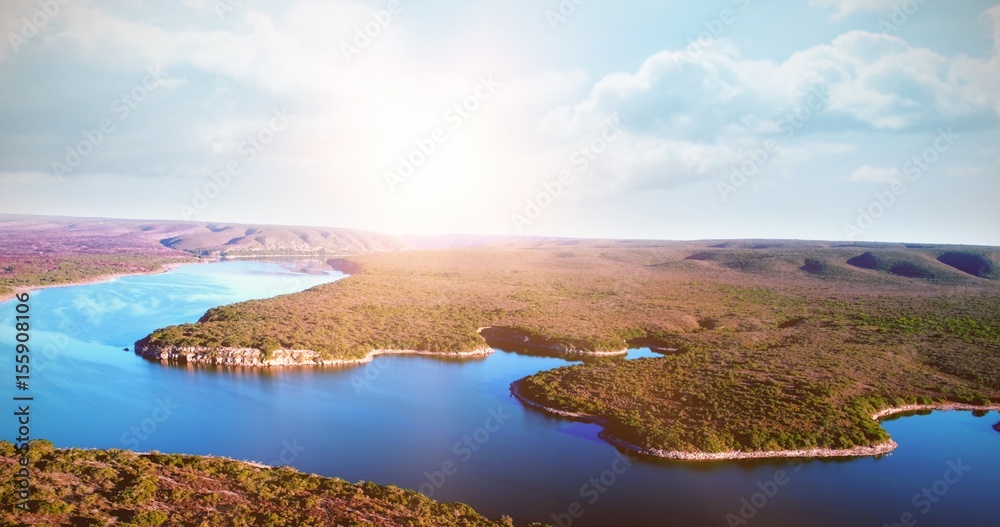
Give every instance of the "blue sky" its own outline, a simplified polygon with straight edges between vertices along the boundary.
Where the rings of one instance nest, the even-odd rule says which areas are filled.
[[[149,1],[20,0],[0,4],[0,212],[353,227],[395,233],[487,233],[659,239],[787,238],[1000,244],[1000,5],[997,1],[883,0],[726,0],[706,2],[541,0],[388,2],[205,0],[159,3]]]

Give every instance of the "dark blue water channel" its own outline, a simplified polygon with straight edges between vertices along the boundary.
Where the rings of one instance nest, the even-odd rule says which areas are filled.
[[[1000,419],[997,413],[944,412],[893,419],[883,424],[902,446],[888,457],[845,460],[684,463],[622,458],[614,448],[598,438],[598,426],[550,417],[524,407],[509,395],[509,383],[526,375],[569,364],[562,359],[527,356],[499,350],[486,359],[459,362],[417,357],[379,357],[369,367],[250,370],[172,367],[146,361],[123,349],[158,327],[197,320],[208,308],[243,300],[291,293],[344,277],[337,273],[307,274],[293,266],[250,261],[186,266],[164,274],[124,277],[105,283],[42,290],[31,294],[33,369],[29,391],[36,399],[32,406],[32,435],[50,439],[59,447],[116,448],[213,455],[291,465],[302,470],[353,481],[366,480],[421,490],[438,500],[466,502],[493,519],[508,513],[519,523],[535,520],[563,526],[729,526],[874,526],[901,524],[955,526],[996,525],[1000,504],[1000,435],[990,427]],[[13,300],[0,305],[4,371],[11,372],[2,393],[13,393]],[[628,360],[660,360],[647,350],[634,350]],[[15,421],[9,417],[5,439],[14,439]]]

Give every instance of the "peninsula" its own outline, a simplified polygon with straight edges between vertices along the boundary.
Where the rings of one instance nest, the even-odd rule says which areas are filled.
[[[590,361],[539,373],[517,381],[514,391],[525,404],[596,420],[604,424],[606,439],[632,452],[684,459],[722,459],[751,457],[873,455],[890,451],[894,443],[873,416],[907,406],[993,409],[1000,400],[1000,286],[996,248],[814,242],[665,242],[578,240],[527,240],[499,245],[377,253],[347,258],[354,272],[349,278],[291,295],[210,309],[198,323],[161,328],[136,344],[138,353],[157,359],[249,365],[340,364],[367,360],[380,353],[480,354],[488,347],[549,355],[622,355],[628,347],[651,347],[665,356],[651,359]]]

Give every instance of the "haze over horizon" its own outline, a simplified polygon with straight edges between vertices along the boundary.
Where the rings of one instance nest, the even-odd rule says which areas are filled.
[[[396,234],[482,234],[644,239],[811,239],[1000,245],[1000,1],[863,0],[642,2],[619,5],[590,1],[501,2],[295,1],[280,5],[250,0],[187,0],[172,6],[135,0],[15,1],[0,4],[0,135],[0,213],[344,227]]]

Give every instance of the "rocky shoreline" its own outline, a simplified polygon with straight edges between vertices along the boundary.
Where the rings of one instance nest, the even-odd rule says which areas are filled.
[[[372,350],[362,358],[348,359],[324,359],[318,352],[310,350],[288,350],[280,349],[271,353],[269,358],[264,359],[264,353],[256,348],[221,348],[162,346],[150,345],[147,337],[135,343],[134,351],[137,355],[150,360],[180,364],[196,364],[216,366],[257,367],[269,368],[276,367],[316,366],[343,366],[370,363],[375,357],[383,355],[417,355],[463,359],[489,356],[495,351],[487,346],[463,352],[435,352],[412,350]]]
[[[946,411],[950,410],[965,411],[1000,411],[1000,404],[986,405],[976,405],[960,403],[947,403],[932,404],[928,405],[924,404],[915,404],[885,409],[878,412],[871,417],[876,420],[880,420],[884,418],[896,415],[914,412],[939,410]]]
[[[248,367],[340,366],[369,363],[378,355],[416,355],[463,359],[489,356],[498,347],[514,352],[543,353],[560,357],[613,357],[627,355],[628,349],[609,351],[588,351],[541,337],[530,337],[527,333],[511,328],[479,328],[480,335],[484,337],[482,345],[474,350],[455,352],[434,352],[418,350],[372,350],[364,357],[353,359],[324,359],[319,352],[311,350],[293,350],[281,349],[271,352],[265,360],[265,353],[256,348],[228,347],[213,348],[151,345],[148,336],[134,343],[135,354],[150,360],[171,363]]]
[[[164,263],[155,269],[144,271],[131,271],[119,273],[107,273],[96,275],[86,278],[63,283],[43,284],[19,286],[14,287],[9,293],[0,294],[0,303],[11,299],[22,293],[33,293],[40,290],[94,284],[108,282],[124,277],[133,276],[164,274],[182,266],[205,263],[211,263],[210,261],[193,259],[178,262]]]
[[[790,458],[868,457],[887,454],[897,448],[898,444],[892,440],[872,446],[865,446],[843,449],[817,448],[794,450],[758,451],[700,452],[674,451],[644,447],[621,439],[608,432],[606,427],[600,432],[599,437],[631,454],[683,461],[715,461],[749,459]],[[928,405],[909,405],[881,410],[871,417],[877,421],[888,416],[926,410],[981,410],[985,411],[1000,410],[1000,405],[988,405],[984,406],[955,403],[943,403]],[[519,392],[520,381],[516,381],[510,385],[511,394],[525,405],[550,414],[595,423],[605,427],[606,421],[599,417],[587,414],[571,412],[548,407],[531,400]],[[993,427],[1000,432],[1000,422]]]

